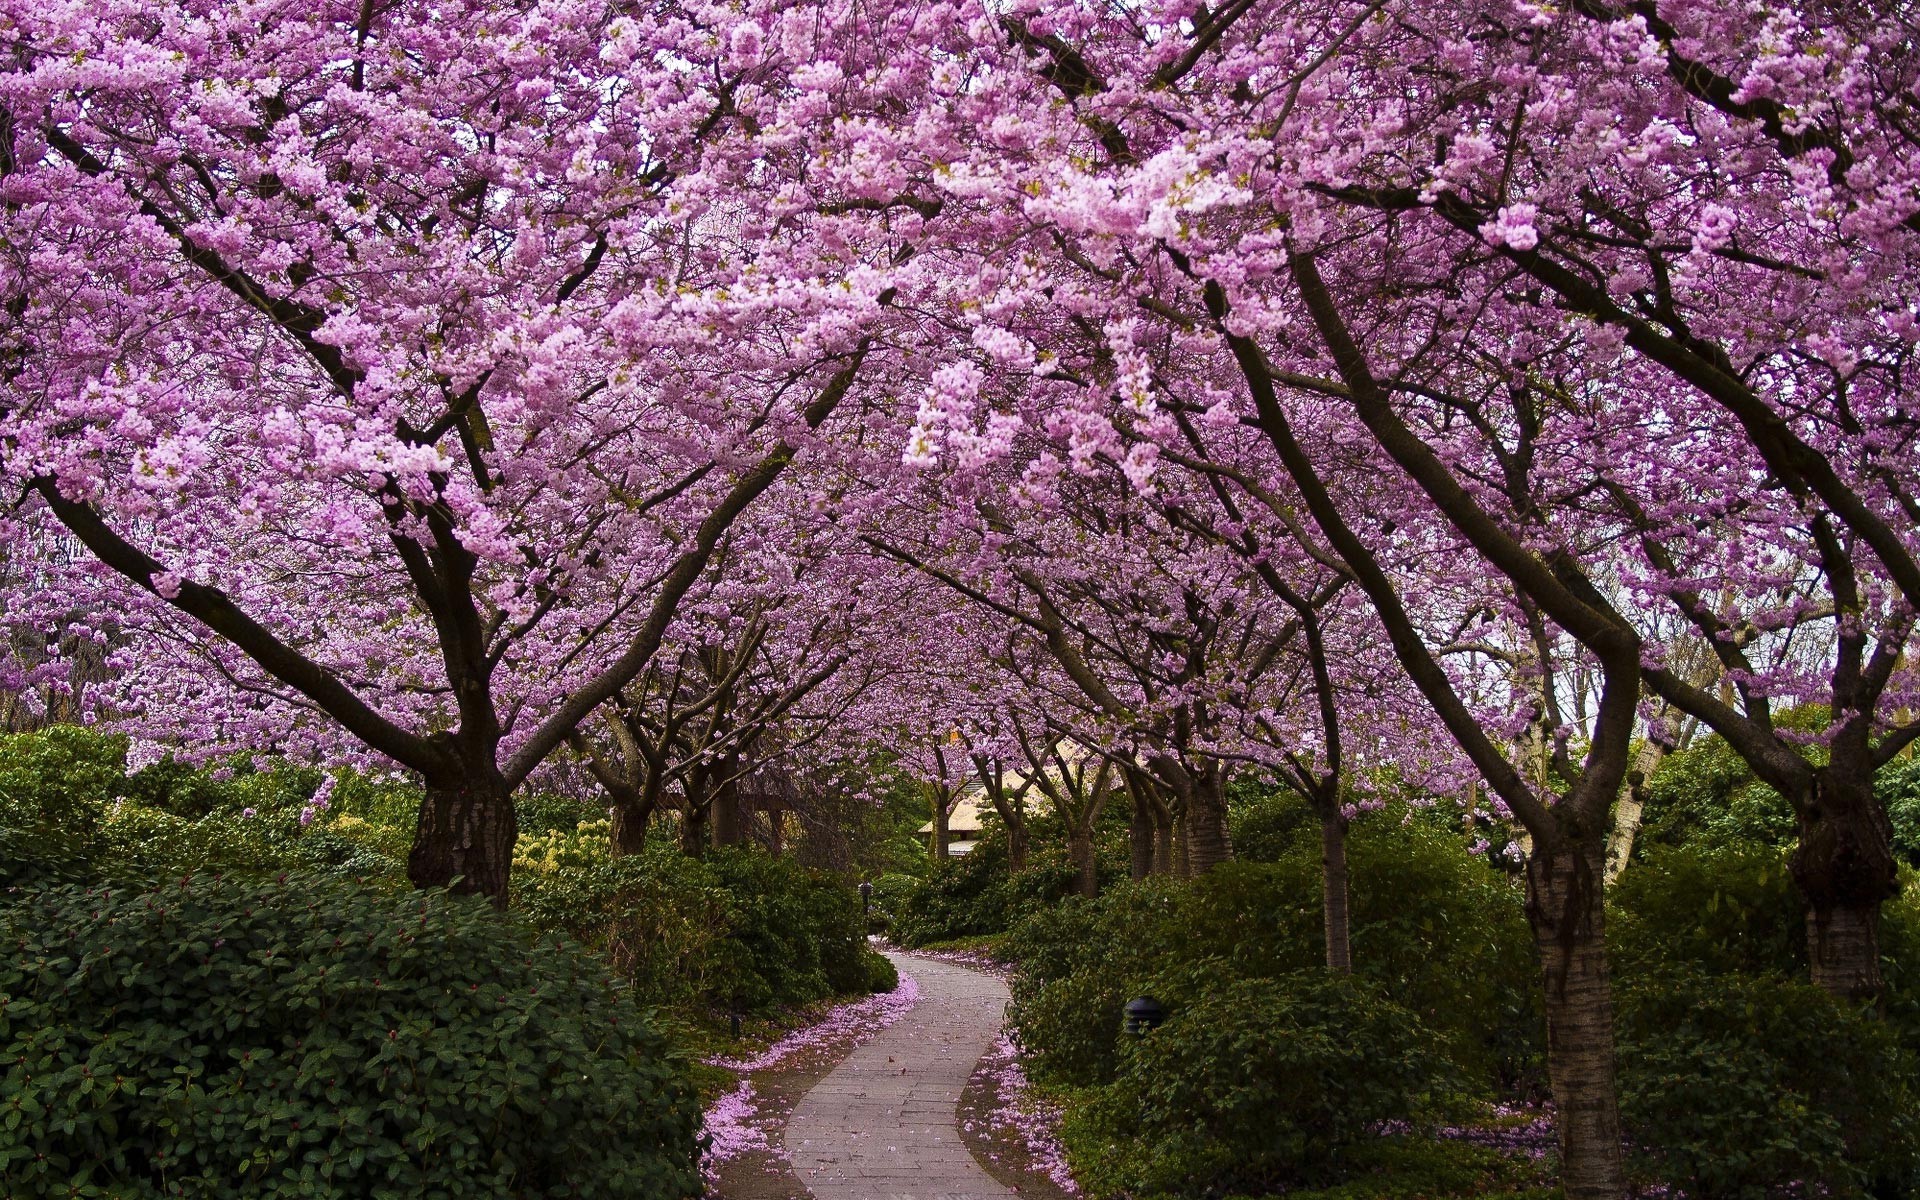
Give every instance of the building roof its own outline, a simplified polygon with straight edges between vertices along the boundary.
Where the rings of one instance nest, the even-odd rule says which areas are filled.
[[[974,784],[956,803],[948,821],[949,834],[979,836],[985,817],[993,811],[993,806],[983,789]],[[1025,807],[1029,814],[1045,810],[1049,805],[1046,798],[1035,791],[1029,791],[1025,798]],[[919,828],[919,834],[930,835],[933,831],[933,823],[929,821]]]

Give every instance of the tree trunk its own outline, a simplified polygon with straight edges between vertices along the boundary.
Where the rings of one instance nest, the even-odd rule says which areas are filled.
[[[932,797],[932,831],[930,841],[930,855],[933,862],[937,864],[951,857],[950,844],[950,824],[951,816],[947,796],[938,789],[934,789]]]
[[[1850,1000],[1874,999],[1884,990],[1878,936],[1881,904],[1898,893],[1897,865],[1891,849],[1891,828],[1886,813],[1872,793],[1871,776],[1865,770],[1841,772],[1831,768],[1816,775],[1810,798],[1800,807],[1799,841],[1788,863],[1806,905],[1811,982],[1837,997]]]
[[[1132,808],[1129,828],[1130,878],[1136,881],[1145,878],[1154,871],[1155,826],[1151,802],[1138,787],[1129,785],[1132,802]]]
[[[612,811],[610,836],[612,853],[616,858],[644,853],[652,805],[643,805],[637,796],[615,796]]]
[[[711,810],[711,827],[712,841],[715,846],[731,846],[740,844],[743,840],[742,820],[737,804],[733,797],[723,794],[713,800]]]
[[[1153,872],[1163,876],[1176,874],[1176,830],[1171,811],[1163,806],[1156,805],[1153,810],[1154,830],[1153,859]]]
[[[717,846],[735,846],[744,842],[746,821],[742,808],[740,792],[737,780],[728,779],[716,789],[710,802],[712,843]],[[723,777],[731,776],[737,769],[737,760],[730,758],[723,762],[720,771]]]
[[[1200,875],[1233,858],[1230,836],[1227,825],[1227,807],[1218,770],[1209,770],[1195,778],[1192,794],[1187,801],[1188,829],[1188,867],[1191,874]]]
[[[768,822],[768,846],[770,854],[774,857],[780,857],[784,852],[785,843],[784,834],[784,822],[785,810],[777,804],[771,804],[765,809]]]
[[[1334,973],[1347,976],[1352,970],[1350,939],[1349,884],[1346,848],[1348,822],[1335,804],[1321,816],[1323,907],[1323,923],[1327,968]]]
[[[1567,1200],[1619,1200],[1626,1194],[1622,1131],[1617,1102],[1613,1048],[1613,1006],[1605,943],[1602,876],[1603,852],[1599,844],[1583,847],[1564,845],[1551,849],[1544,845],[1528,860],[1526,908],[1541,963],[1548,1037],[1548,1070],[1557,1113],[1557,1129],[1562,1157],[1562,1184]]]
[[[471,778],[430,782],[420,806],[415,836],[408,858],[408,878],[415,887],[449,887],[456,892],[484,894],[498,909],[507,906],[510,867],[517,833],[516,815],[505,785],[497,776],[487,779]]]
[[[1647,793],[1647,784],[1669,751],[1667,744],[1649,738],[1641,747],[1616,801],[1613,828],[1607,849],[1605,883],[1610,886],[1615,882],[1628,864],[1641,824]]]
[[[1008,827],[1009,841],[1009,859],[1011,872],[1019,872],[1025,870],[1028,858],[1029,838],[1024,822],[1010,823]]]
[[[698,858],[703,856],[709,844],[709,820],[710,802],[697,803],[689,799],[684,809],[681,832],[681,848],[683,853],[690,857]]]
[[[1070,860],[1076,871],[1075,893],[1082,896],[1093,897],[1098,895],[1098,882],[1094,841],[1091,827],[1070,830],[1068,844]]]

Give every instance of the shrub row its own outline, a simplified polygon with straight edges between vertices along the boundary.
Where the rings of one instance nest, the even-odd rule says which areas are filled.
[[[1469,853],[1459,837],[1420,812],[1364,817],[1351,836],[1354,979],[1337,981],[1322,971],[1317,830],[1273,801],[1261,804],[1239,845],[1276,861],[1231,863],[1193,881],[1152,880],[1115,887],[1093,902],[1070,899],[1030,916],[1004,945],[1020,966],[1011,1016],[1034,1078],[1069,1095],[1068,1148],[1094,1195],[1151,1198],[1360,1184],[1418,1143],[1379,1136],[1396,1121],[1465,1113],[1479,1101],[1544,1099],[1536,968],[1516,881]],[[1882,924],[1889,991],[1875,1010],[1839,1003],[1805,982],[1804,921],[1778,846],[1737,842],[1656,849],[1629,869],[1610,900],[1622,1102],[1639,1175],[1703,1200],[1756,1200],[1792,1193],[1852,1197],[1920,1195],[1920,1006],[1914,1002],[1920,921],[1913,883]],[[1169,1004],[1167,1025],[1138,1040],[1120,1034],[1125,999],[1145,992]],[[1490,1175],[1459,1193],[1432,1179],[1403,1181],[1419,1195],[1475,1194],[1495,1185]]]
[[[836,994],[891,990],[896,980],[891,964],[867,945],[859,895],[840,877],[744,848],[717,849],[697,860],[656,844],[643,854],[616,859],[607,856],[605,822],[583,824],[574,838],[545,838],[549,858],[519,860],[514,903],[536,925],[564,930],[601,953],[647,1002],[667,1006],[694,1005],[745,1012],[809,1003]]]
[[[0,908],[0,935],[9,953],[0,966],[0,1176],[13,1196],[372,1197],[629,1197],[665,1200],[696,1195],[698,1107],[685,1068],[626,989],[580,948],[494,912],[481,901],[438,893],[384,892],[319,874],[267,879],[192,875],[145,890],[52,886]]]

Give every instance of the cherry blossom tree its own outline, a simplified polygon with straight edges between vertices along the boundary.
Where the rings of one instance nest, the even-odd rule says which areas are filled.
[[[643,672],[732,522],[767,491],[879,364],[876,331],[911,278],[908,222],[848,199],[854,176],[800,170],[837,137],[876,147],[858,114],[887,108],[939,69],[931,36],[885,36],[868,22],[917,19],[807,7],[661,16],[647,25],[580,4],[304,6],[241,10],[131,4],[11,6],[4,15],[14,53],[3,81],[9,380],[0,441],[7,475],[31,497],[8,517],[15,546],[62,525],[89,553],[37,581],[122,618],[145,663],[117,704],[144,730],[292,749],[340,745],[416,771],[428,784],[410,874],[503,896],[514,819],[506,798],[587,716]]]

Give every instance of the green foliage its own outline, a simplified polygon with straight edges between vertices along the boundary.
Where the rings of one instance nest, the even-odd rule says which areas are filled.
[[[124,778],[124,742],[72,726],[56,726],[42,732],[0,737],[0,887],[88,879],[111,804],[120,797]]]
[[[716,849],[700,860],[686,857],[670,846],[654,844],[642,855],[613,858],[608,851],[604,821],[580,825],[574,838],[549,835],[523,838],[516,854],[515,905],[536,925],[564,930],[601,952],[649,1003],[750,1011],[808,1003],[831,995],[892,989],[890,964],[866,945],[858,895],[844,879],[748,848]]]
[[[1880,769],[1875,781],[1875,792],[1886,806],[1893,829],[1894,850],[1908,866],[1920,868],[1920,756],[1909,753]]]
[[[1004,830],[986,838],[968,854],[955,856],[936,866],[922,887],[911,893],[900,906],[892,929],[895,939],[908,947],[1006,931],[1026,917],[1055,905],[1072,890],[1076,876],[1063,848],[1054,843],[1037,843],[1030,849],[1026,870],[1012,873]]]
[[[697,1107],[684,1070],[631,998],[580,950],[494,913],[481,902],[434,893],[392,894],[313,874],[277,881],[195,875],[143,891],[53,887],[0,910],[0,933],[12,951],[0,967],[0,1060],[7,1064],[0,1099],[0,1174],[17,1197],[102,1193],[125,1197],[599,1196],[671,1199],[697,1194]]]
[[[1624,872],[1609,893],[1608,943],[1612,966],[1625,979],[1679,962],[1714,972],[1805,974],[1806,938],[1802,906],[1787,868],[1785,850],[1747,841],[1721,846],[1693,846],[1658,850]]]
[[[55,726],[41,732],[0,738],[0,886],[22,886],[54,881],[138,883],[200,870],[249,871],[323,870],[350,877],[399,877],[405,840],[396,855],[352,836],[357,829],[373,827],[341,815],[303,827],[298,812],[324,778],[318,770],[284,766],[263,772],[244,760],[214,772],[191,769],[170,759],[130,775],[125,771],[125,740],[70,726]],[[348,775],[335,792],[351,794],[369,786]]]
[[[1288,789],[1271,789],[1245,782],[1238,782],[1228,787],[1230,832],[1236,857],[1247,861],[1273,863],[1294,852],[1310,838],[1318,842],[1319,820],[1305,799]]]
[[[1859,1195],[1870,1184],[1901,1195],[1920,1187],[1920,1139],[1913,1088],[1919,1044],[1920,905],[1911,882],[1883,910],[1881,941],[1888,988],[1878,1014],[1862,1014],[1808,984],[1803,906],[1787,872],[1785,849],[1752,842],[1656,848],[1624,874],[1610,895],[1609,940],[1617,985],[1623,1115],[1650,1171],[1703,1199],[1783,1196],[1787,1182],[1804,1179],[1836,1197]]]
[[[1741,842],[1774,846],[1790,845],[1797,834],[1793,813],[1784,798],[1754,777],[1747,765],[1722,738],[1710,735],[1664,760],[1648,782],[1642,829],[1635,851],[1646,854],[1657,847],[1696,844],[1722,846]]]
[[[565,833],[574,830],[585,820],[606,817],[607,811],[604,806],[591,810],[578,799],[549,792],[518,793],[514,799],[517,828],[521,834]]]
[[[899,984],[899,977],[897,968],[892,961],[883,955],[869,951],[862,956],[867,975],[864,990],[873,993],[883,993],[892,992]]]
[[[1746,764],[1723,739],[1710,734],[1683,751],[1668,756],[1649,782],[1642,834],[1636,844],[1637,855],[1651,855],[1663,847],[1688,846],[1718,847],[1745,843],[1790,848],[1799,833],[1791,805],[1768,785],[1757,780]],[[1875,779],[1875,794],[1887,811],[1893,830],[1893,849],[1908,866],[1920,867],[1920,758],[1909,753],[1881,768]],[[1779,719],[1784,727],[1812,732],[1825,728],[1826,708],[1810,706],[1793,710]],[[1815,743],[1805,751],[1813,761],[1823,761],[1824,750]]]
[[[1310,970],[1270,978],[1197,981],[1163,1027],[1124,1044],[1116,1080],[1073,1116],[1070,1140],[1079,1146],[1089,1188],[1095,1195],[1194,1196],[1224,1188],[1338,1179],[1353,1145],[1374,1139],[1379,1123],[1412,1119],[1440,1085],[1445,1069],[1416,1018],[1369,983]]]
[[[1787,1195],[1866,1196],[1870,1185],[1884,1195],[1912,1195],[1920,1183],[1920,1095],[1916,1095],[1916,1062],[1887,1022],[1836,1000],[1800,979],[1707,972],[1692,966],[1639,977],[1621,991],[1619,1028],[1621,1104],[1631,1140],[1657,1175],[1700,1200],[1758,1200]]]
[[[1355,1144],[1344,1153],[1344,1182],[1325,1188],[1289,1189],[1288,1200],[1560,1200],[1561,1191],[1545,1186],[1541,1166],[1494,1149],[1458,1140],[1443,1140],[1410,1134],[1383,1137]]]
[[[1164,998],[1201,963],[1223,980],[1276,977],[1325,962],[1317,827],[1310,844],[1297,844],[1276,863],[1231,862],[1185,884],[1161,878],[1115,887],[1094,901],[1068,900],[1025,922],[1008,942],[1008,954],[1021,964],[1011,1016],[1036,1079],[1070,1086],[1102,1083],[1114,1076],[1116,1015],[1127,998],[1147,991]],[[1385,987],[1432,1031],[1475,1091],[1530,1082],[1540,1051],[1531,942],[1514,882],[1463,851],[1456,838],[1422,821],[1401,822],[1388,813],[1356,823],[1349,845],[1353,957],[1356,973]]]
[[[897,873],[886,873],[871,881],[873,890],[867,924],[870,932],[877,933],[894,934],[899,917],[912,897],[924,884],[919,876]]]
[[[1625,872],[1609,894],[1608,937],[1611,962],[1622,988],[1633,988],[1641,977],[1661,977],[1674,971],[1771,979],[1805,979],[1808,969],[1804,909],[1786,868],[1786,850],[1747,843],[1721,847],[1682,847],[1657,850]],[[1907,1048],[1920,1054],[1920,879],[1907,869],[1898,897],[1883,905],[1880,928],[1883,973],[1887,986],[1880,1005],[1887,1025]]]

